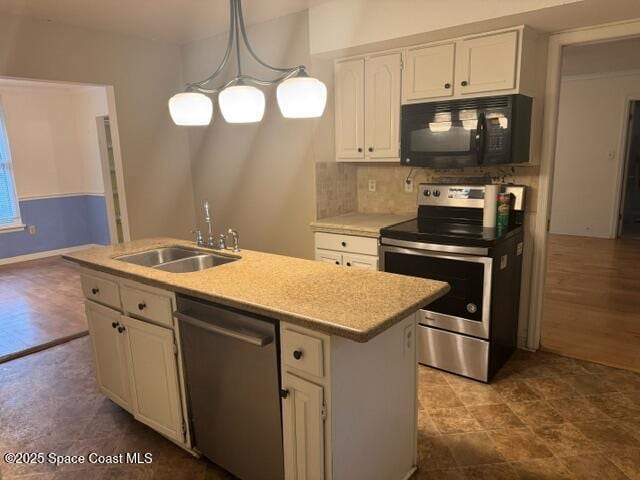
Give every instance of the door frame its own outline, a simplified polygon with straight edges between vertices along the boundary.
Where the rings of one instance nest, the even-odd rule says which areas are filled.
[[[556,33],[549,37],[545,91],[541,156],[540,163],[539,190],[534,232],[533,231],[534,246],[531,285],[531,299],[529,310],[526,347],[535,351],[540,347],[541,330],[548,249],[548,224],[550,217],[554,166],[557,135],[562,58],[564,47],[628,39],[640,36],[640,20],[634,20],[598,25]]]
[[[625,99],[624,114],[623,118],[624,124],[622,135],[620,152],[624,152],[624,156],[618,176],[619,193],[617,205],[614,218],[614,230],[615,238],[619,238],[622,234],[626,192],[627,188],[627,179],[629,171],[631,148],[631,135],[634,123],[640,121],[640,119],[633,117],[633,111],[635,104],[640,105],[640,94],[626,97]]]

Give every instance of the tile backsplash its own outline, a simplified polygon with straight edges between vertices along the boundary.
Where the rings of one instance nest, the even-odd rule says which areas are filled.
[[[450,170],[434,170],[417,167],[412,170],[408,167],[396,165],[338,163],[334,162],[316,163],[316,183],[317,219],[358,211],[364,213],[413,213],[416,209],[417,184],[428,182],[452,183],[458,181],[462,183],[473,181],[480,183],[514,183],[528,186],[527,211],[532,214],[536,209],[539,170],[539,166],[504,166],[478,167]],[[404,182],[410,173],[414,183],[413,193],[405,193]],[[374,180],[376,184],[376,192],[369,192],[369,180]]]

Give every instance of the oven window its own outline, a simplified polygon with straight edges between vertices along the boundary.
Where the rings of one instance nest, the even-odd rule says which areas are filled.
[[[425,256],[391,252],[385,252],[385,271],[395,273],[436,280],[444,281],[450,284],[451,289],[449,293],[429,305],[427,309],[434,312],[463,318],[478,322],[482,322],[482,309],[484,282],[484,264],[476,262],[446,259],[439,257]]]

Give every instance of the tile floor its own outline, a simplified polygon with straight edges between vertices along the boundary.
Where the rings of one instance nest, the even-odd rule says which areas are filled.
[[[40,345],[46,344],[71,335],[80,334],[88,330],[83,308],[83,301],[77,269],[63,261],[59,256],[44,259],[0,266],[0,362],[10,359],[20,352],[29,351]]]
[[[424,367],[420,367],[419,470],[415,480],[436,479],[640,479],[640,375],[545,353],[518,352],[491,385],[485,385]],[[163,479],[229,479],[233,478],[208,462],[197,460],[139,423],[98,393],[94,382],[89,338],[82,338],[60,346],[0,365],[0,451],[54,451],[58,453],[85,453],[95,451],[104,454],[127,451],[153,452],[155,461],[152,465],[135,467],[54,467],[44,466],[17,467],[0,462],[2,479]]]

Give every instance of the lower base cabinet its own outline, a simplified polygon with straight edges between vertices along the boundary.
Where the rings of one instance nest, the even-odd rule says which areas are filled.
[[[88,301],[84,304],[93,348],[97,380],[100,390],[108,397],[125,409],[131,411],[130,388],[125,352],[126,352],[126,339],[118,329],[120,325],[120,312],[104,306]]]
[[[135,418],[168,437],[180,442],[184,440],[177,369],[176,364],[176,347],[172,330],[122,315],[121,322],[125,329],[127,363],[132,396],[132,410]]]
[[[287,393],[283,401],[284,446],[285,458],[285,480],[324,480],[324,427],[323,408],[324,402],[323,387],[288,373],[283,373],[282,389]]]

